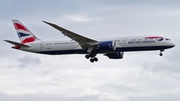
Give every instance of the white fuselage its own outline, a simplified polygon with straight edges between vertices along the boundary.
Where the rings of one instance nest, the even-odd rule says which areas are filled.
[[[118,38],[107,40],[103,40],[99,41],[100,43],[107,42],[112,42],[112,46],[109,46],[110,49],[105,50],[101,49],[97,49],[96,52],[99,53],[117,52],[135,51],[140,51],[157,50],[162,50],[174,47],[175,46],[171,41],[170,39],[162,37],[163,38],[156,38],[150,37],[152,38],[140,37],[125,37],[123,38]],[[32,43],[26,43],[31,47],[24,48],[26,47],[22,47],[18,49],[22,50],[37,53],[53,55],[68,54],[87,54],[87,51],[82,49],[80,45],[77,42],[73,41],[65,41],[55,40],[43,41],[39,40],[41,41],[30,42]]]

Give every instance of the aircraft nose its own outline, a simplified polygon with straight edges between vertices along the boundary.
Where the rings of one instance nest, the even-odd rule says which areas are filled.
[[[175,44],[173,43],[170,44],[172,45],[170,46],[175,47]]]

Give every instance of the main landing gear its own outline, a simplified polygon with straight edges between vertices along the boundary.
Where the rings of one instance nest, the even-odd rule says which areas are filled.
[[[88,59],[90,58],[90,62],[93,62],[91,63],[96,62],[98,61],[98,58],[94,56],[96,56],[96,54],[92,55],[85,55],[85,58]]]
[[[163,53],[161,53],[165,50],[160,50],[160,54],[158,55],[163,56]]]

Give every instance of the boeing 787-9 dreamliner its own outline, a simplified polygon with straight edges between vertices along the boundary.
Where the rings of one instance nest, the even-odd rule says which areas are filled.
[[[97,40],[83,36],[79,34],[73,32],[59,26],[55,24],[44,21],[43,22],[53,27],[58,30],[63,34],[68,37],[72,39],[73,40],[67,41],[55,40],[51,40],[45,41],[38,38],[18,20],[12,20],[13,23],[16,30],[21,43],[16,42],[8,40],[5,40],[5,41],[14,45],[12,48],[29,52],[44,54],[52,55],[56,55],[77,54],[85,54],[85,58],[90,60],[91,63],[99,61],[97,60],[99,59],[95,56],[98,54],[103,54],[111,59],[122,59],[124,54],[124,52],[133,51],[143,51],[160,50],[160,54],[158,55],[163,56],[162,52],[166,49],[168,49],[174,47],[175,45],[170,39],[165,37],[159,36],[152,36],[132,37],[124,37],[105,40]]]

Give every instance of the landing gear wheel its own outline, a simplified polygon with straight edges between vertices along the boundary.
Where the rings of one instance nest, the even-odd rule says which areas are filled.
[[[90,59],[90,61],[91,63],[99,61],[98,60],[98,58],[94,57],[98,54],[96,53],[89,53],[91,54],[86,54],[85,57],[86,59]]]
[[[98,58],[95,57],[94,60],[96,63],[98,60]]]
[[[89,55],[85,55],[85,58],[88,59],[91,57]]]
[[[92,59],[91,57],[90,62],[92,62],[93,64],[94,61],[93,57]]]

